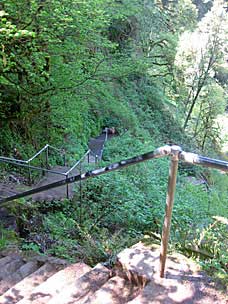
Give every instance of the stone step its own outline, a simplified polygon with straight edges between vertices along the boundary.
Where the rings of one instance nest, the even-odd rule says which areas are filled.
[[[142,242],[136,244],[131,247],[124,250],[117,255],[116,272],[121,276],[127,277],[129,281],[133,282],[137,285],[145,286],[152,279],[154,275],[158,273],[159,265],[159,247],[155,247],[151,249],[147,248]]]
[[[147,284],[139,295],[135,298],[126,304],[145,304],[143,303],[152,304],[158,304],[162,303],[169,304],[183,303],[194,304],[194,298],[195,288],[189,284],[185,284],[178,282],[174,279],[164,279],[158,278],[148,283]],[[204,303],[210,303],[208,302],[201,302]]]
[[[0,259],[0,268],[1,270],[3,266],[4,266],[13,260],[13,256],[9,256],[11,255],[3,257]]]
[[[82,303],[93,293],[98,290],[101,286],[109,280],[112,275],[112,271],[107,268],[101,264],[97,264],[95,267],[75,281],[74,283],[67,286],[65,286],[64,290],[51,300],[46,303],[49,304],[69,304],[78,303],[76,304]]]
[[[9,261],[4,264],[3,265],[4,259],[5,259],[6,262],[8,260],[6,259],[5,258],[1,259],[3,260],[1,263],[2,264],[0,270],[0,280],[2,280],[14,273],[21,267],[24,263],[23,259],[20,256],[16,255],[11,255]]]
[[[123,276],[127,276],[130,281],[143,287],[143,288],[139,295],[134,299],[126,303],[129,304],[140,304],[149,303],[157,304],[164,303],[168,304],[181,303],[187,303],[191,304],[194,293],[195,287],[190,284],[183,284],[184,281],[197,271],[196,266],[180,254],[170,255],[167,257],[166,266],[166,273],[165,278],[160,278],[159,273],[159,262],[160,250],[159,246],[155,245],[148,247],[141,242],[131,247],[124,250],[118,254],[117,258],[116,273]]]
[[[120,304],[125,303],[136,297],[139,293],[140,291],[140,287],[133,284],[127,280],[118,276],[115,276],[109,280],[98,290],[93,294],[85,301],[84,300],[83,304]]]
[[[54,264],[46,263],[37,270],[28,276],[12,287],[1,296],[0,297],[0,303],[3,304],[14,304],[30,294],[35,287],[39,285],[50,277],[55,274],[58,269]]]
[[[30,295],[19,302],[21,304],[44,304],[56,296],[58,297],[58,294],[63,290],[69,285],[74,283],[77,279],[86,273],[91,270],[91,267],[83,263],[78,263],[70,265],[62,270],[59,271],[50,277],[44,282],[35,288]]]
[[[129,280],[136,282],[136,283],[145,285],[147,282],[151,281],[155,278],[159,278],[160,258],[160,247],[154,244],[150,247],[146,246],[141,242],[139,242],[131,247],[124,250],[117,255],[117,260],[116,269],[117,273],[122,270],[128,276]],[[196,277],[198,272],[199,268],[195,263],[187,258],[181,254],[176,253],[174,254],[168,254],[166,262],[166,271],[165,275],[166,279],[179,278],[180,281],[188,275],[194,274]]]
[[[37,262],[33,262],[31,261],[22,265],[18,270],[11,274],[7,276],[3,279],[0,282],[0,294],[2,294],[17,283],[38,269],[39,267]]]

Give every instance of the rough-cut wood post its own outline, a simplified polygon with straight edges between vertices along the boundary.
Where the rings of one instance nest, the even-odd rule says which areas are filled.
[[[178,166],[178,157],[180,150],[179,146],[178,148],[172,151],[171,161],[170,165],[169,174],[168,188],[166,200],[166,207],[165,216],[162,234],[161,248],[160,259],[160,277],[163,278],[164,276],[165,267],[167,252],[169,238],[171,222],[173,205],[174,201],[174,197],[176,185],[176,181]]]

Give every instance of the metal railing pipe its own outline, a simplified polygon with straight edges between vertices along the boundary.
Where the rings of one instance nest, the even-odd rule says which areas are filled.
[[[61,153],[62,154],[64,154],[64,150],[56,148],[48,144],[47,144],[42,148],[35,154],[30,158],[27,160],[22,160],[14,158],[7,157],[1,156],[0,155],[0,160],[4,160],[18,163],[24,163],[28,164],[29,163],[33,160],[49,147]]]
[[[26,163],[27,165],[28,161],[18,159],[6,157],[1,156],[0,158],[0,162],[2,159],[2,161],[7,162],[11,162],[11,163],[13,162],[16,163],[14,162],[19,163]]]
[[[7,202],[20,198],[35,194],[40,192],[59,187],[64,185],[81,181],[96,177],[116,170],[122,169],[129,166],[142,162],[152,159],[159,158],[170,155],[171,151],[171,146],[164,146],[153,151],[134,157],[114,163],[104,167],[86,172],[81,174],[75,175],[56,182],[33,189],[14,195],[0,200],[0,205]],[[66,175],[66,173],[61,173],[62,175]]]
[[[182,151],[179,155],[179,159],[185,162],[195,165],[199,165],[203,166],[217,169],[221,170],[225,172],[228,172],[228,162],[221,160],[205,157],[194,153],[186,152]]]
[[[168,188],[166,203],[166,214],[163,229],[161,250],[160,259],[161,262],[160,267],[160,276],[163,277],[164,275],[165,266],[171,222],[172,211],[174,200],[174,196],[176,184],[176,180],[178,165],[178,159],[188,163],[214,168],[227,172],[228,172],[228,162],[198,155],[193,153],[189,153],[182,151],[180,147],[167,145],[159,148],[154,151],[114,163],[104,167],[69,177],[66,173],[62,173],[51,171],[54,173],[64,175],[65,179],[23,192],[6,198],[0,199],[0,205],[3,206],[8,202],[44,191],[65,185],[89,179],[113,171],[125,168],[125,167],[152,159],[159,158],[167,156],[171,156],[171,161],[169,177]],[[17,164],[23,166],[29,166],[24,164]],[[0,161],[5,161],[1,157]],[[31,166],[31,168],[38,168]],[[52,170],[45,170],[49,172]],[[43,170],[43,168],[39,168],[39,169]]]
[[[32,169],[35,170],[43,171],[48,172],[55,174],[63,175],[65,176],[66,174],[65,173],[52,170],[50,170],[45,168],[29,165],[31,164],[18,163],[17,166],[19,166]],[[2,159],[0,159],[0,162],[4,162],[10,164],[14,164],[14,162],[10,161],[6,161]]]
[[[47,145],[48,147],[52,149],[61,153],[64,153],[65,152],[64,149],[60,149],[48,144]]]
[[[81,158],[81,159],[76,162],[76,163],[64,174],[69,175],[70,172],[72,171],[85,159],[88,154],[89,156],[90,150],[88,150]]]
[[[33,156],[28,160],[27,161],[28,164],[30,162],[38,156],[44,151],[48,148],[48,144],[46,145],[41,149]]]

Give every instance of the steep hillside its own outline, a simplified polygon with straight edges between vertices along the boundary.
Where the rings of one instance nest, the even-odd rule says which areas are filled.
[[[217,123],[219,115],[223,115],[227,106],[227,27],[227,12],[226,1],[218,0],[203,2],[190,0],[168,1],[125,0],[119,1],[96,0],[78,1],[40,1],[2,1],[0,10],[0,155],[14,156],[15,147],[23,159],[31,155],[46,143],[65,148],[72,159],[79,159],[86,150],[90,138],[100,133],[104,127],[114,128],[116,136],[106,146],[104,161],[111,162],[149,151],[166,143],[177,143],[187,150],[215,157],[220,153],[222,142],[220,127]],[[167,160],[158,160],[98,178],[83,184],[81,193],[76,192],[73,201],[53,201],[44,206],[41,202],[34,205],[23,201],[19,204],[13,204],[10,210],[16,217],[23,239],[20,247],[71,259],[83,259],[92,265],[101,261],[108,261],[111,265],[118,251],[144,237],[160,240],[167,184],[168,164]],[[226,280],[228,259],[227,250],[227,175],[181,165],[175,206],[171,239],[172,248],[197,257],[210,272]],[[19,239],[3,229],[2,246]],[[1,177],[5,179],[11,167],[1,165]],[[203,180],[201,186],[196,183]]]

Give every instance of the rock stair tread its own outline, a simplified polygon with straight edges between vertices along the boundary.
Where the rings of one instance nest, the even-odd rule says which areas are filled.
[[[118,261],[117,266],[131,281],[144,287],[140,294],[134,299],[128,302],[130,304],[137,304],[150,303],[157,304],[164,303],[168,304],[179,303],[193,303],[188,301],[188,298],[191,297],[194,292],[194,287],[184,285],[181,279],[181,274],[190,272],[190,266],[185,262],[188,260],[182,260],[180,264],[174,262],[179,258],[177,257],[167,259],[166,269],[168,278],[163,279],[159,277],[159,257],[160,253],[159,246],[153,246],[153,248],[149,248],[141,242],[133,246],[122,251],[117,257]]]
[[[54,298],[47,302],[47,304],[64,304],[83,303],[88,297],[90,295],[100,288],[105,282],[107,282],[112,275],[111,270],[110,270],[101,264],[97,264],[96,266],[89,271],[84,275],[77,279],[74,283],[69,285],[65,287],[64,291],[58,294],[58,296]]]
[[[77,264],[72,264],[65,268],[57,272],[45,281],[35,288],[33,290],[30,295],[19,302],[17,303],[24,304],[44,304],[48,302],[48,301],[56,296],[67,286],[74,283],[77,279],[86,273],[91,270],[91,267],[83,263],[75,263]]]
[[[4,279],[12,274],[20,268],[24,263],[23,259],[19,256],[12,256],[11,260],[4,265],[1,266],[0,275],[0,280]]]
[[[3,294],[0,298],[0,304],[116,304],[158,304],[162,303],[167,304],[183,303],[188,304],[199,304],[203,303],[212,304],[228,304],[228,300],[226,296],[220,294],[203,273],[199,271],[197,265],[182,255],[178,254],[169,255],[167,259],[166,278],[159,278],[159,247],[148,247],[141,242],[125,250],[118,254],[116,267],[114,271],[107,268],[101,264],[97,264],[93,269],[82,263],[67,265],[66,261],[50,257],[33,257],[30,263],[45,264],[33,273],[23,279]],[[1,270],[3,270],[2,275],[10,273],[13,278],[12,268],[16,267],[15,276],[21,274],[25,276],[31,271],[32,264],[28,265],[25,261],[27,259],[20,258],[16,253],[8,257],[4,257],[0,259]],[[18,268],[19,263],[23,263]]]
[[[34,261],[29,261],[21,266],[18,270],[11,274],[6,277],[0,281],[0,294],[2,294],[10,288],[16,284],[27,276],[34,272],[38,269],[38,263]]]
[[[169,304],[179,303],[194,304],[199,304],[203,303],[212,304],[228,304],[228,297],[225,301],[223,296],[214,288],[212,288],[206,284],[205,280],[206,276],[199,272],[199,268],[197,264],[180,254],[169,254],[166,263],[166,271],[165,278],[159,278],[159,255],[160,251],[158,246],[148,247],[141,242],[133,246],[122,251],[117,257],[118,261],[117,266],[121,273],[125,273],[129,279],[133,281],[137,280],[145,286],[140,295],[127,304],[142,304],[149,303],[158,304],[162,303]],[[204,290],[202,293],[202,285]]]
[[[48,263],[45,263],[44,265],[39,268],[34,272],[22,280],[12,287],[1,296],[0,297],[0,303],[3,304],[14,304],[30,294],[35,287],[39,285],[46,280],[55,273],[56,273],[57,269],[56,265]]]
[[[183,284],[179,284],[176,280],[172,279],[164,279],[158,278],[153,281],[148,282],[140,294],[136,298],[126,303],[131,304],[141,304],[145,303],[150,304],[161,304],[159,303],[171,304],[180,303],[193,304],[194,302],[190,301],[194,293],[194,289],[190,286],[186,286]]]
[[[99,289],[86,300],[83,304],[101,304],[99,303],[106,304],[123,304],[130,300],[134,298],[138,295],[140,291],[140,287],[133,284],[127,280],[118,276],[114,276],[109,280]]]
[[[13,258],[11,255],[7,255],[9,256],[2,257],[0,260],[0,269],[2,269],[2,267],[14,259]]]

